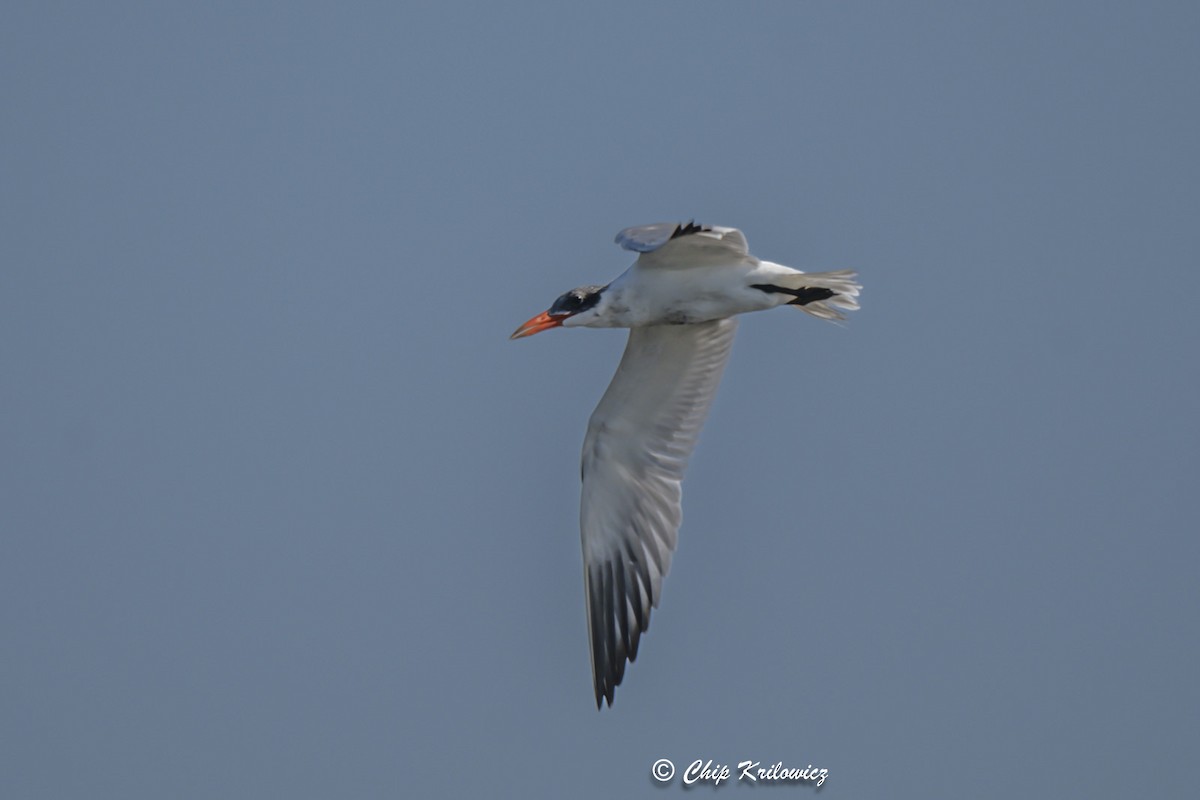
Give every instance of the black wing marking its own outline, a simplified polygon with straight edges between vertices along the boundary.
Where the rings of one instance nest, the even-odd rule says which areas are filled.
[[[671,234],[670,239],[675,239],[687,235],[704,232],[711,232],[712,226],[696,225],[692,219],[686,223],[677,225],[676,230]]]

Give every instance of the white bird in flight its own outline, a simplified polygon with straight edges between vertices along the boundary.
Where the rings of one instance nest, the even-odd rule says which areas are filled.
[[[681,481],[727,361],[737,325],[735,315],[789,305],[826,320],[843,319],[843,311],[857,310],[860,287],[852,270],[808,273],[753,257],[740,230],[689,224],[662,223],[630,228],[617,234],[616,243],[640,255],[629,269],[606,286],[583,286],[561,295],[548,310],[527,321],[511,335],[514,340],[557,327],[629,327],[628,343],[615,375],[589,421],[582,454],[581,531],[588,626],[597,708],[606,700],[610,707],[627,663],[635,660],[640,637],[647,629],[652,608],[658,606],[681,522]]]

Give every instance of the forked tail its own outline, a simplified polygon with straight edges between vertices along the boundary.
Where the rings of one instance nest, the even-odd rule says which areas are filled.
[[[781,293],[793,297],[786,303],[819,318],[830,320],[841,320],[845,318],[844,312],[853,311],[859,308],[857,300],[861,287],[853,270],[839,270],[826,272],[789,274],[785,276],[772,276],[773,284],[754,284],[753,287],[771,293]]]

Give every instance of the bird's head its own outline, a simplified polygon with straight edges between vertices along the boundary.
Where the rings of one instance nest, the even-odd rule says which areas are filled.
[[[532,318],[523,324],[512,334],[511,339],[523,338],[549,329],[562,326],[571,327],[589,325],[599,318],[603,311],[602,295],[606,287],[593,285],[576,288],[565,293],[558,297],[548,310]]]

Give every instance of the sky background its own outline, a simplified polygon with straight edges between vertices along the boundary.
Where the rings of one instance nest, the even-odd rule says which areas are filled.
[[[825,767],[824,797],[1191,797],[1200,705],[1200,315],[1200,6],[1194,3],[507,3],[9,3],[0,32],[0,790],[3,798],[662,797],[683,791],[649,777],[656,758]],[[743,228],[756,255],[803,269],[859,269],[863,307],[841,328],[784,309],[747,318],[685,484],[683,531],[661,605],[610,710],[593,706],[578,536],[578,458],[585,425],[625,345],[623,331],[564,330],[513,343],[508,334],[569,287],[611,280],[632,261],[611,239],[627,225],[685,219]],[[771,797],[808,796],[812,786],[775,786]]]

